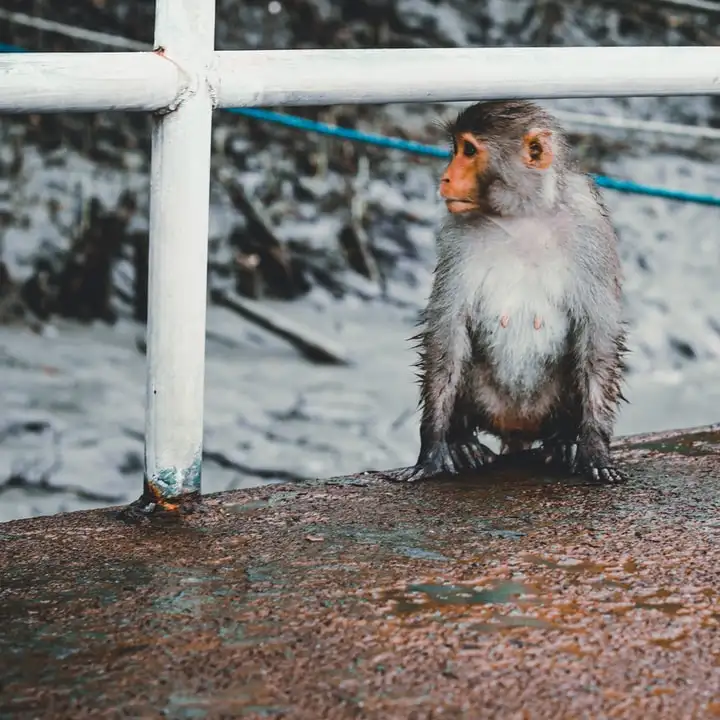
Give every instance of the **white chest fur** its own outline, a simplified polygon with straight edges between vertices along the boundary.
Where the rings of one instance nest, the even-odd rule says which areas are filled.
[[[470,249],[462,276],[469,297],[473,297],[477,311],[471,314],[478,319],[488,343],[488,354],[496,381],[513,393],[525,393],[536,389],[546,375],[547,360],[557,355],[566,339],[568,328],[566,301],[570,275],[567,261],[551,232],[540,224],[522,220],[496,221],[499,231],[496,238]]]

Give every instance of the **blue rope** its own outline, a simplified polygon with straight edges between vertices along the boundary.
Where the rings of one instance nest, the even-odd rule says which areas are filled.
[[[229,112],[264,121],[280,124],[307,132],[312,132],[377,146],[423,155],[446,159],[450,157],[450,151],[445,148],[397,138],[362,132],[318,122],[299,117],[256,108],[232,108]],[[602,175],[590,174],[599,187],[627,193],[639,194],[706,205],[720,206],[720,197],[644,185],[632,181],[616,179]]]
[[[446,159],[450,156],[449,150],[445,148],[387,136],[359,131],[314,121],[300,117],[257,108],[230,108],[228,112],[267,122],[279,124],[306,132],[310,132],[394,150],[398,150],[414,154]],[[599,187],[626,193],[637,194],[712,206],[720,206],[720,197],[644,185],[632,181],[615,179],[602,175],[590,175]],[[13,53],[30,52],[21,47],[0,43],[0,52]]]
[[[428,145],[412,141],[375,134],[371,134],[318,122],[300,117],[254,108],[230,108],[228,112],[244,115],[256,119],[280,124],[300,130],[331,136],[390,149],[395,149],[421,155],[427,155],[440,158],[449,158],[449,151],[445,148]]]
[[[27,52],[26,50],[17,46],[3,43],[0,43],[0,52],[9,53],[22,53]]]
[[[659,187],[647,186],[627,180],[621,180],[599,175],[591,175],[598,186],[621,192],[645,195],[681,201],[714,206],[720,206],[720,197],[704,194],[699,194]]]

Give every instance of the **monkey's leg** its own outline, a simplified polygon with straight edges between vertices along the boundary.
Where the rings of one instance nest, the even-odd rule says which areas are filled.
[[[417,461],[415,465],[384,474],[387,479],[396,482],[417,482],[423,480],[431,479],[440,475],[455,475],[462,471],[464,462],[469,464],[469,460],[465,459],[464,455],[458,455],[455,447],[446,440],[441,439],[424,446],[421,439],[421,450]]]

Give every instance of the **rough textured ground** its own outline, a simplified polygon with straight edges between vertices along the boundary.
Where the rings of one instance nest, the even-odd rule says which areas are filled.
[[[240,491],[208,498],[209,511],[178,524],[123,525],[112,511],[102,510],[0,524],[0,718],[164,717],[168,718],[275,717],[302,718],[710,718],[720,715],[719,485],[720,425],[683,433],[636,437],[618,443],[617,451],[632,473],[624,487],[597,486],[509,467],[489,477],[411,486],[391,485],[372,475]]]

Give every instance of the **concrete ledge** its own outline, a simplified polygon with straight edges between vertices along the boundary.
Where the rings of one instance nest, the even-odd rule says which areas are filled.
[[[579,718],[712,718],[720,714],[720,426],[619,440],[616,449],[633,476],[625,486],[594,486],[509,468],[483,478],[408,486],[391,485],[366,475],[210,496],[207,511],[175,524],[126,526],[109,510],[78,513],[0,524],[0,718],[140,717],[145,718]]]

